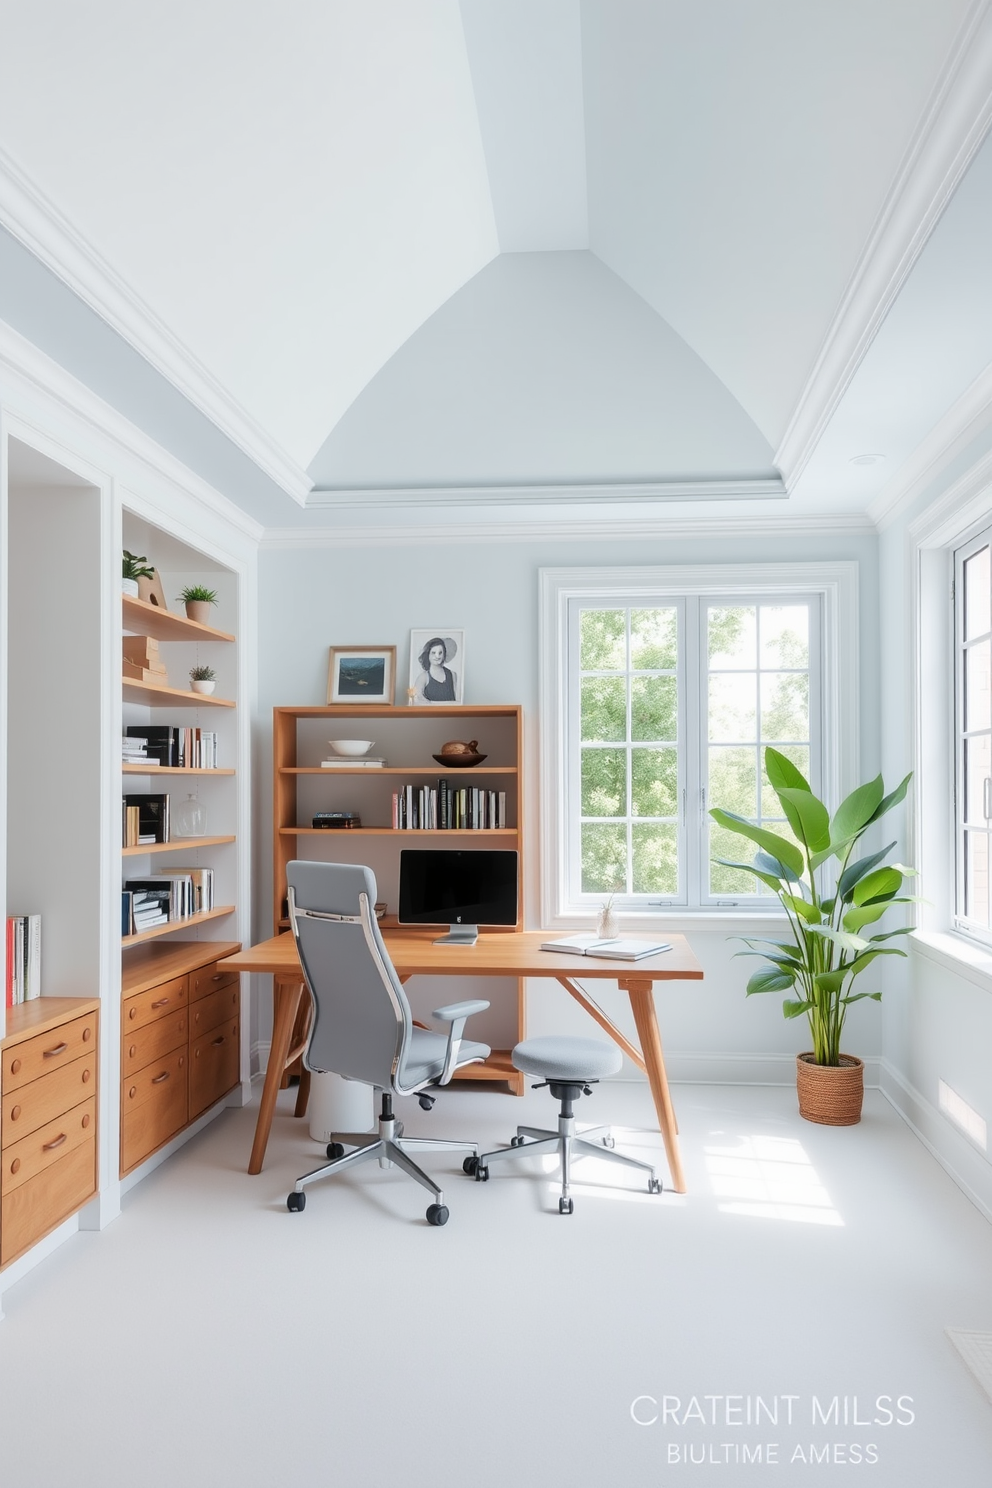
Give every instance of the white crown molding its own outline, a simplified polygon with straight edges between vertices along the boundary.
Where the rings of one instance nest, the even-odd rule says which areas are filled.
[[[892,524],[923,495],[949,463],[992,423],[992,364],[991,362],[925,437],[869,506],[868,513],[880,530]]]
[[[813,453],[841,399],[954,192],[992,125],[992,0],[974,0],[934,86],[839,305],[773,461],[791,491]]]
[[[167,379],[291,497],[303,506],[312,484],[310,477],[235,399],[45,195],[7,153],[0,148],[0,223]]]
[[[6,374],[16,382],[20,382],[46,402],[51,400],[98,435],[113,441],[135,459],[190,496],[231,527],[257,543],[264,534],[264,528],[228,498],[202,479],[9,325],[0,320],[0,380]],[[38,444],[32,419],[13,406],[4,395],[8,432],[19,434],[11,418],[18,420],[28,443]],[[50,435],[44,435],[45,447],[70,468],[87,473],[79,458],[68,451],[61,455]]]
[[[385,524],[359,527],[308,526],[266,529],[261,540],[262,548],[275,549],[416,546],[437,546],[439,541],[453,545],[554,540],[602,541],[606,539],[672,539],[705,536],[874,536],[877,528],[867,515],[855,513],[847,515],[763,515],[750,518],[720,516],[683,520],[661,516],[649,518],[607,514],[583,520],[544,520],[530,522],[514,518],[445,529],[440,533],[435,525],[422,520],[416,525]]]
[[[977,522],[987,522],[992,496],[992,450],[980,458],[910,524],[909,532],[917,548],[942,548],[963,541],[969,529]]]
[[[524,504],[573,505],[604,501],[704,501],[787,498],[785,487],[779,478],[743,478],[734,480],[667,481],[662,479],[641,482],[476,484],[453,486],[404,486],[373,488],[314,488],[305,504],[308,510],[359,510],[458,505],[510,506]]]

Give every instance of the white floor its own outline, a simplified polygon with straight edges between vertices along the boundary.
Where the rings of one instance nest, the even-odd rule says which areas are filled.
[[[837,1131],[800,1122],[791,1090],[686,1086],[675,1088],[690,1194],[654,1197],[588,1161],[577,1169],[575,1215],[559,1217],[553,1177],[532,1163],[504,1167],[484,1186],[463,1177],[457,1156],[436,1164],[452,1215],[445,1229],[427,1227],[421,1190],[396,1172],[369,1168],[311,1191],[304,1214],[286,1212],[286,1190],[321,1155],[284,1094],[263,1174],[245,1174],[255,1110],[230,1111],[127,1197],[123,1215],[102,1234],[79,1234],[6,1295],[0,1334],[0,1482],[8,1488],[279,1488],[285,1484],[486,1488],[512,1480],[555,1488],[868,1481],[877,1488],[987,1488],[992,1478],[992,1407],[945,1333],[947,1326],[992,1334],[992,1231],[876,1091],[869,1093],[861,1126]],[[403,1110],[409,1132],[474,1136],[499,1146],[521,1119],[543,1126],[554,1109],[547,1090],[516,1100],[494,1091],[445,1091],[432,1114]],[[579,1115],[614,1121],[619,1146],[662,1158],[643,1087],[602,1086]]]

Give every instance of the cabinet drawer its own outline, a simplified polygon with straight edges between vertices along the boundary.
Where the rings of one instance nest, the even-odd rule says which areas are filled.
[[[172,1015],[177,1009],[187,1007],[189,990],[187,974],[154,987],[125,1000],[122,1010],[122,1028],[124,1040],[131,1033],[157,1020]]]
[[[3,1051],[2,1088],[5,1095],[21,1086],[95,1051],[97,1044],[97,1015],[95,1012],[81,1018],[71,1020],[50,1031],[25,1040]]]
[[[6,1265],[81,1207],[96,1192],[96,1143],[91,1136],[85,1141],[43,1171],[3,1196],[0,1206],[0,1265]]]
[[[189,1012],[185,1009],[181,1009],[146,1025],[135,1032],[125,1029],[122,1045],[122,1079],[125,1083],[132,1075],[171,1051],[185,1046],[188,1038]]]
[[[58,1162],[76,1147],[88,1142],[92,1143],[95,1134],[96,1098],[92,1097],[5,1149],[2,1162],[2,1192],[6,1194]]]
[[[190,1022],[190,1038],[191,1042],[218,1026],[239,1016],[240,1012],[240,984],[237,980],[233,983],[213,990],[200,1000],[191,1004],[189,1012]]]
[[[191,1120],[207,1109],[237,1084],[240,1070],[239,1052],[240,1048],[239,1031],[240,1019],[233,1019],[205,1034],[190,1044],[189,1106]]]
[[[239,973],[225,968],[217,961],[190,973],[190,1002],[197,1001],[218,988],[239,982]]]
[[[2,1144],[4,1149],[77,1105],[96,1090],[97,1055],[94,1047],[92,1052],[17,1088],[2,1098]]]
[[[187,1124],[188,1097],[187,1090],[187,1052],[183,1049],[175,1051],[150,1065],[124,1084],[122,1090],[121,1169],[122,1176],[159,1147]]]

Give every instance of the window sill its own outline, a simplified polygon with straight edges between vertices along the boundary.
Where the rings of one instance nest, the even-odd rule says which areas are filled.
[[[917,953],[940,967],[966,979],[985,991],[992,991],[992,952],[958,934],[918,929],[913,931],[909,938]]]

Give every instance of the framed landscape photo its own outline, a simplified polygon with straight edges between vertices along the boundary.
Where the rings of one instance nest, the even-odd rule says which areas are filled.
[[[435,629],[411,629],[409,686],[408,694],[414,705],[428,705],[463,702],[464,688],[464,630],[444,627]]]
[[[330,647],[327,698],[328,704],[341,703],[365,703],[392,704],[394,699],[396,646],[357,646]]]

